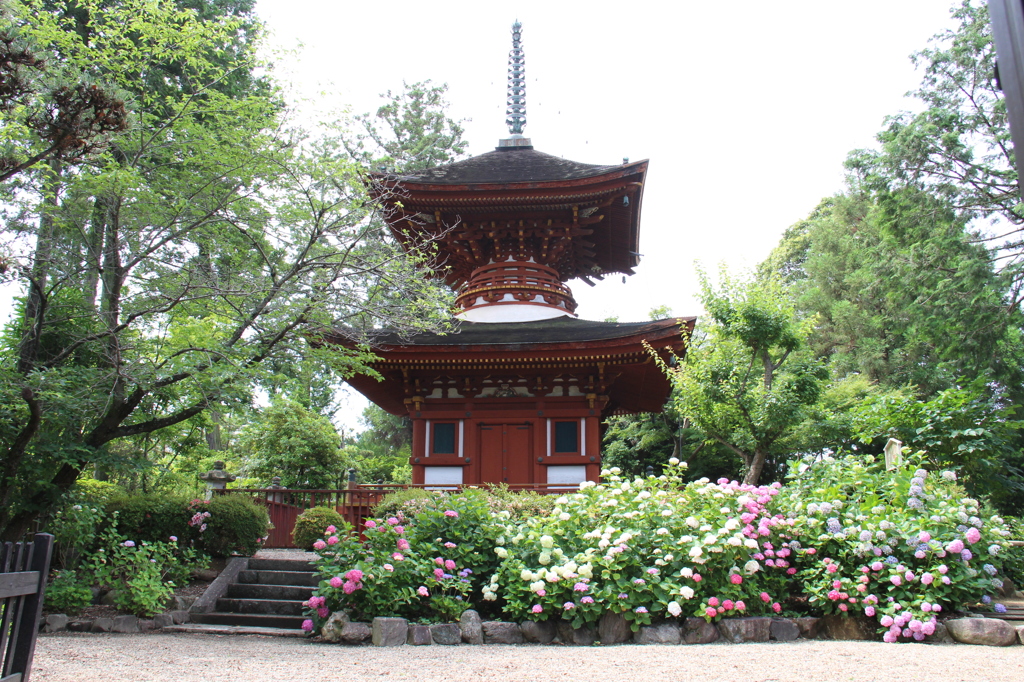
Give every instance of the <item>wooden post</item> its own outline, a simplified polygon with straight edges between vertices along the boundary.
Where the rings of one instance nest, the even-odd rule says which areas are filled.
[[[13,628],[10,655],[4,670],[6,675],[15,675],[20,673],[20,682],[28,682],[42,613],[44,596],[53,547],[53,535],[41,533],[35,535],[28,560],[27,570],[38,574],[37,584],[34,592],[25,596],[20,608],[20,616]]]

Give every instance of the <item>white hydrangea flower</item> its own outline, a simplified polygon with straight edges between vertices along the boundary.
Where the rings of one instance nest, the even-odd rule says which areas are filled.
[[[691,599],[695,594],[693,589],[689,586],[683,586],[680,590],[680,595],[685,599]]]
[[[696,546],[691,548],[689,552],[689,556],[693,558],[700,557],[703,553],[702,547]]]
[[[669,614],[670,614],[674,617],[678,617],[682,612],[680,605],[675,601],[670,601],[666,607]]]
[[[726,541],[727,544],[731,546],[738,547],[743,544],[743,540],[741,536],[730,536]]]
[[[693,528],[697,528],[699,525],[699,521],[695,517],[691,516],[685,520],[686,525]]]
[[[729,531],[733,531],[737,529],[740,524],[739,520],[734,517],[728,520],[725,525],[725,529]]]
[[[609,540],[602,538],[598,543],[598,548],[603,549],[607,548],[610,544]]]
[[[506,559],[508,556],[508,552],[506,548],[500,546],[495,548],[495,554],[501,559]]]
[[[545,552],[540,554],[538,558],[538,562],[542,565],[546,565],[550,563],[551,559],[551,555]]]
[[[534,574],[527,569],[523,569],[519,577],[524,581],[531,581],[535,580]]]
[[[553,547],[554,541],[551,535],[543,535],[540,539],[540,543],[542,547],[549,549]]]
[[[681,462],[680,461],[679,459],[675,457],[671,457],[669,460],[669,464],[673,466],[677,465]]]
[[[748,575],[752,575],[757,572],[761,568],[759,563],[754,560],[749,560],[744,566],[744,572],[748,574]]]
[[[571,518],[570,514],[566,512],[563,512],[558,515],[559,520],[563,521],[567,521]]]
[[[667,528],[662,527],[657,529],[656,534],[659,535],[667,535],[669,532]]]

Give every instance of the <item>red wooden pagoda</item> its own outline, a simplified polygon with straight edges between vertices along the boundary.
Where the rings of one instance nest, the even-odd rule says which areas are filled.
[[[640,212],[647,161],[604,166],[578,163],[536,151],[522,133],[525,122],[525,84],[519,22],[513,26],[513,49],[510,54],[508,122],[511,134],[493,151],[457,163],[404,175],[374,174],[371,182],[393,232],[410,250],[429,240],[441,249],[436,274],[456,289],[459,325],[455,334],[422,334],[407,340],[384,333],[374,350],[380,358],[373,366],[384,380],[361,375],[348,382],[387,412],[410,415],[413,422],[413,483],[440,485],[486,483],[571,485],[600,476],[602,420],[614,413],[660,411],[670,391],[669,382],[653,361],[645,343],[664,356],[683,353],[695,318],[677,318],[641,323],[613,323],[579,320],[568,279],[590,280],[614,273],[632,274],[637,262]]]

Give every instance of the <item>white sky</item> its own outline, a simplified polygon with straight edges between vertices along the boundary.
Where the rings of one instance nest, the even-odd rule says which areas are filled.
[[[767,256],[787,226],[806,216],[822,198],[842,189],[842,163],[849,150],[872,145],[885,116],[914,105],[902,96],[921,80],[907,57],[935,34],[953,24],[944,0],[800,0],[713,2],[522,1],[518,2],[258,0],[257,11],[270,28],[272,46],[299,52],[279,59],[276,75],[323,109],[348,105],[355,114],[376,109],[380,92],[424,79],[448,83],[452,117],[465,118],[470,154],[488,152],[507,131],[504,125],[506,72],[512,21],[522,20],[528,82],[526,132],[538,150],[582,162],[604,164],[651,159],[641,212],[641,265],[625,285],[615,276],[593,289],[578,281],[571,284],[583,319],[644,320],[653,306],[668,305],[676,315],[698,314],[694,260],[713,270],[722,261],[735,270],[753,266]],[[0,318],[6,319],[9,309],[0,291]],[[353,401],[349,424],[362,407]]]

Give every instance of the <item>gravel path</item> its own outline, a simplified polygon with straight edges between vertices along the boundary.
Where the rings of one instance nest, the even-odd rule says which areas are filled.
[[[32,679],[38,682],[220,682],[354,682],[380,679],[466,682],[473,680],[577,680],[591,682],[626,679],[659,680],[711,680],[824,682],[835,680],[917,680],[1024,681],[1024,647],[988,648],[960,645],[888,644],[863,642],[800,641],[791,643],[648,646],[628,645],[584,648],[556,646],[486,646],[373,648],[315,644],[302,640],[249,636],[220,636],[179,634],[113,635],[64,633],[39,636]]]

